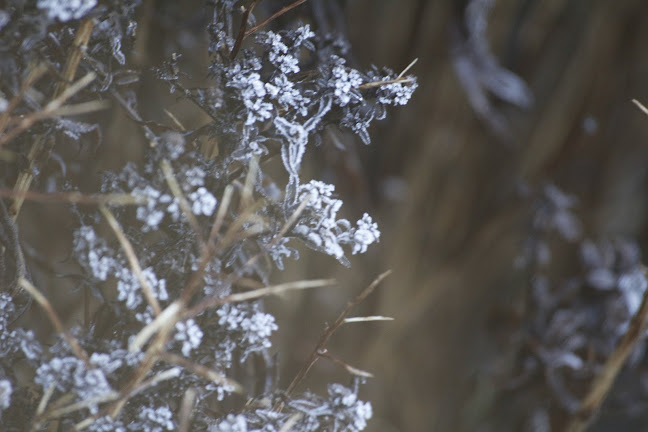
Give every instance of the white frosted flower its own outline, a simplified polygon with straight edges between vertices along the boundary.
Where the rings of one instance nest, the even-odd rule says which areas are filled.
[[[46,11],[49,19],[57,19],[63,22],[73,19],[77,19],[81,18],[97,5],[97,0],[38,0],[37,7]]]

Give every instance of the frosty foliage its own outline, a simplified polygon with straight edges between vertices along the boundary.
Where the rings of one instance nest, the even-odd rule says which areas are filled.
[[[210,65],[199,78],[209,75],[210,86],[197,88],[183,68],[182,53],[173,52],[145,78],[166,83],[174,97],[187,100],[205,112],[210,122],[190,131],[179,120],[161,124],[145,117],[135,86],[142,72],[134,51],[140,2],[82,0],[25,2],[10,0],[11,7],[0,11],[0,68],[3,80],[0,108],[18,116],[31,113],[58,91],[79,27],[91,23],[91,34],[81,53],[76,78],[92,72],[97,78],[68,98],[76,107],[108,100],[133,123],[146,148],[141,165],[131,162],[112,172],[102,173],[100,196],[121,198],[100,203],[118,222],[109,228],[95,205],[73,207],[80,220],[71,243],[71,254],[79,265],[78,286],[93,295],[83,323],[69,323],[66,335],[53,336],[54,343],[40,344],[32,331],[14,324],[30,304],[4,292],[0,292],[0,413],[15,430],[45,430],[54,412],[63,428],[71,425],[91,431],[165,431],[179,428],[178,409],[188,389],[197,392],[192,430],[278,432],[299,417],[292,430],[361,431],[371,416],[371,404],[358,400],[358,389],[332,384],[326,397],[310,393],[288,397],[257,366],[260,359],[272,368],[272,335],[279,329],[274,316],[264,311],[262,299],[232,303],[231,298],[250,283],[270,285],[274,269],[283,270],[285,258],[298,259],[303,244],[350,266],[347,254],[361,254],[380,239],[378,224],[365,212],[355,224],[340,215],[344,203],[335,194],[335,186],[318,180],[304,180],[303,164],[313,145],[330,145],[322,137],[323,128],[339,127],[356,133],[364,143],[370,143],[369,125],[386,116],[386,107],[407,104],[417,86],[416,79],[385,68],[357,69],[349,61],[350,45],[340,34],[322,33],[308,24],[266,25],[235,49],[244,1],[226,0],[206,2],[212,18],[208,25]],[[47,115],[24,135],[31,143],[48,136],[48,155],[60,162],[62,172],[47,180],[53,189],[62,184],[73,194],[89,185],[67,184],[62,154],[76,154],[100,147],[105,124]],[[20,94],[29,66],[43,61],[50,78],[34,81],[27,102],[10,105],[10,95]],[[262,398],[286,403],[283,411],[237,405],[239,400]],[[250,365],[266,387],[254,390],[239,384]],[[15,374],[14,366],[31,367],[33,398],[26,397],[25,373]],[[5,144],[16,155],[30,147],[18,141]],[[19,266],[13,261],[6,275],[3,261],[0,276],[8,281]],[[276,168],[284,169],[286,180],[276,181]],[[199,146],[212,142],[211,156]],[[0,227],[0,241],[5,242],[5,227]],[[247,24],[252,25],[258,18],[250,14]],[[180,50],[184,42],[169,43]]]
[[[537,390],[538,385],[551,396],[550,408],[559,412],[574,412],[579,409],[580,397],[573,389],[586,380],[591,380],[604,365],[626,331],[639,307],[648,286],[648,282],[641,264],[641,254],[638,244],[632,240],[618,237],[591,239],[583,236],[582,224],[575,213],[577,200],[550,183],[538,191],[531,220],[531,234],[526,242],[523,256],[518,262],[532,275],[524,315],[524,330],[515,330],[516,373],[509,377],[511,389],[518,394]],[[572,259],[580,260],[582,272],[575,274],[563,274],[554,270],[550,264],[556,261],[555,254],[559,260]],[[645,334],[628,361],[631,368],[637,365],[645,350]],[[527,420],[531,423],[550,415],[543,407]],[[543,378],[534,384],[530,379],[535,376]]]

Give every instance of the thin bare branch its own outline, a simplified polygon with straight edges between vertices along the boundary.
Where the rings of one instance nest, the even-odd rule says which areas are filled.
[[[246,31],[245,30],[244,38],[246,38],[277,18],[308,0],[296,0],[296,1],[284,7],[278,11],[273,14],[262,22]]]
[[[170,326],[169,322],[172,322],[174,326],[178,316],[183,307],[182,302],[177,300],[172,303],[160,313],[158,315],[154,320],[143,328],[132,341],[129,346],[129,351],[134,352],[140,351],[142,347],[146,344],[151,337],[162,328]]]
[[[318,356],[324,358],[345,369],[349,374],[365,378],[373,378],[373,374],[354,367],[343,361],[331,355],[325,348],[324,350],[317,352]]]
[[[227,387],[236,393],[243,394],[245,389],[237,382],[214,370],[193,362],[181,356],[169,352],[161,353],[160,358],[168,362],[182,367],[205,379],[213,382],[219,385]]]
[[[230,54],[230,59],[234,59],[236,56],[246,35],[246,31],[248,19],[251,13],[254,8],[261,0],[251,0],[250,4],[246,7],[243,13],[241,20],[241,24],[232,50]]]
[[[380,275],[356,297],[353,301],[349,302],[333,324],[326,329],[306,363],[302,367],[287,388],[286,392],[289,396],[304,378],[320,356],[326,352],[326,346],[331,337],[342,324],[353,308],[365,300],[385,278],[391,274],[391,269]]]
[[[194,231],[201,245],[206,244],[202,234],[199,223],[192,211],[188,201],[185,197],[179,184],[173,172],[173,168],[168,160],[164,159],[160,163],[160,167],[167,183],[173,195],[178,201],[180,208]]]

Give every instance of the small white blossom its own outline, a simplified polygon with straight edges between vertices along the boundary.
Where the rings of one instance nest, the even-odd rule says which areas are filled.
[[[240,333],[240,346],[243,350],[242,361],[251,353],[271,347],[271,343],[269,339],[273,331],[278,329],[274,316],[259,311],[256,304],[249,305],[245,304],[226,304],[217,310],[219,317],[219,325],[224,326],[228,330]]]
[[[175,332],[174,340],[182,342],[182,354],[189,357],[191,350],[196,348],[200,345],[203,336],[203,332],[193,319],[189,319],[186,321],[180,321],[176,323],[176,334]]]
[[[247,422],[245,418],[242,414],[234,415],[230,413],[227,417],[216,425],[210,427],[209,432],[248,432]]]
[[[156,408],[146,407],[141,409],[138,416],[139,420],[128,425],[128,429],[134,431],[161,432],[164,430],[174,430],[175,428],[174,422],[172,421],[173,415],[170,409],[165,406]]]
[[[137,219],[145,223],[143,230],[147,231],[156,229],[164,216],[164,211],[157,208],[158,201],[162,195],[160,191],[148,185],[143,188],[137,187],[133,189],[132,193],[136,196],[141,197],[146,199],[146,205],[141,205],[137,207],[136,214]]]
[[[361,74],[356,70],[345,66],[345,61],[342,59],[338,59],[338,64],[332,68],[332,77],[329,81],[329,87],[333,88],[334,99],[337,105],[344,107],[352,101],[356,101],[362,99],[356,88],[360,86],[363,82]]]
[[[143,296],[140,283],[136,276],[128,269],[123,268],[120,273],[117,285],[119,301],[124,301],[128,309],[136,309],[143,301]],[[166,279],[158,279],[152,268],[143,269],[142,273],[152,291],[154,296],[159,300],[165,301],[168,300],[168,294],[166,290]]]
[[[378,241],[380,234],[376,223],[373,222],[371,217],[366,213],[364,213],[363,218],[357,221],[358,226],[353,235],[354,243],[352,254],[360,253],[365,253],[367,249],[368,245]]]
[[[192,212],[197,215],[211,216],[215,209],[217,202],[216,198],[204,187],[200,187],[189,195],[189,198],[192,203]]]
[[[38,9],[43,9],[47,11],[48,18],[53,19],[57,19],[63,22],[73,19],[77,19],[81,18],[97,5],[97,0],[38,0],[37,5]]]

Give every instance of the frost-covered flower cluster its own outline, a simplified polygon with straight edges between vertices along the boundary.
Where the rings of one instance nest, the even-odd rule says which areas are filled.
[[[338,219],[337,214],[342,205],[342,201],[334,197],[335,186],[314,180],[307,184],[298,186],[298,202],[308,200],[306,215],[293,229],[294,233],[304,238],[309,246],[322,251],[336,258],[342,262],[347,263],[342,245],[349,244],[353,246],[352,252],[353,254],[366,252],[368,246],[378,241],[380,234],[377,225],[366,212],[357,223],[357,227],[353,227],[347,219]]]
[[[74,19],[78,19],[87,14],[90,10],[96,6],[98,0],[38,0],[37,7],[46,11],[49,18],[52,19],[57,19],[64,22]]]
[[[416,87],[416,79],[385,69],[364,72],[352,66],[349,43],[341,36],[320,31],[313,19],[276,28],[281,19],[247,33],[238,26],[251,26],[260,17],[241,15],[246,2],[230,0],[207,1],[210,65],[197,79],[187,75],[182,51],[198,31],[180,31],[164,52],[170,58],[150,69],[135,37],[141,17],[179,24],[175,19],[164,20],[165,8],[141,11],[140,1],[40,0],[34,3],[10,0],[11,6],[0,12],[0,68],[3,80],[0,109],[10,117],[0,127],[25,124],[19,120],[60,96],[75,109],[105,110],[109,105],[134,126],[127,145],[143,144],[142,161],[130,161],[85,184],[75,184],[67,174],[95,170],[61,155],[93,153],[115,129],[73,117],[37,116],[37,126],[21,133],[31,143],[48,144],[41,157],[56,160],[59,172],[41,181],[49,190],[64,192],[78,221],[69,252],[79,266],[61,271],[44,265],[31,281],[30,267],[38,254],[20,255],[20,242],[8,238],[18,231],[0,201],[0,281],[9,288],[0,293],[0,413],[9,430],[42,430],[54,420],[64,428],[119,432],[176,430],[180,425],[180,406],[193,398],[196,407],[190,411],[193,430],[276,432],[294,424],[293,430],[362,431],[371,415],[371,404],[358,400],[358,390],[332,384],[325,398],[314,394],[286,395],[274,379],[245,376],[248,369],[261,376],[260,361],[272,367],[272,336],[279,330],[275,316],[265,311],[260,296],[268,290],[244,291],[273,284],[273,270],[284,270],[284,258],[298,259],[303,244],[350,266],[347,256],[365,253],[380,237],[378,225],[367,212],[354,224],[340,215],[344,206],[333,185],[312,179],[302,168],[312,146],[329,146],[324,129],[342,128],[356,132],[364,143],[370,143],[368,128],[373,120],[385,118],[387,106],[406,104]],[[167,83],[173,96],[202,110],[201,126],[183,119],[169,106],[160,107],[165,120],[152,116],[138,86],[142,68],[154,72],[145,78]],[[72,297],[83,294],[82,317],[77,320],[76,309],[58,320],[62,302],[44,302],[38,295],[67,295],[58,287],[28,291],[40,300],[35,303],[19,284],[39,285],[41,270],[56,279],[74,280]],[[15,325],[21,314],[34,307],[44,307],[57,332],[46,345],[36,342],[35,332]],[[18,140],[2,144],[8,154],[26,158],[39,185],[40,166],[24,150],[31,147]],[[257,398],[285,404],[284,411],[240,406],[239,401]],[[12,170],[0,170],[0,181],[9,185]],[[95,183],[100,185],[96,195],[85,194]],[[31,64],[48,65],[32,75]],[[251,389],[250,381],[264,382],[263,388]],[[272,8],[271,1],[254,13]],[[31,367],[32,383],[29,373],[16,367]]]

